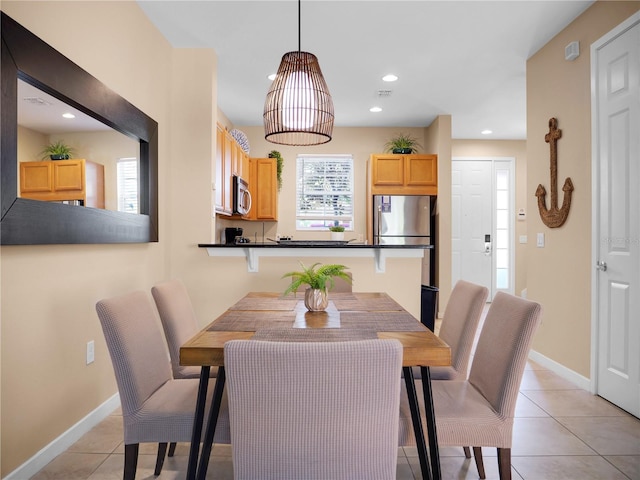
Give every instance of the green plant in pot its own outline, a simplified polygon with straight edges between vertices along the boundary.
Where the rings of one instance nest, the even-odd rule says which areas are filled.
[[[277,166],[277,179],[278,191],[280,191],[282,186],[282,177],[283,163],[283,159],[280,153],[281,152],[275,151],[277,150],[272,150],[268,155],[269,158],[275,158],[277,162],[276,164]]]
[[[64,143],[62,140],[58,140],[58,141],[48,144],[40,154],[42,155],[42,160],[49,158],[52,160],[61,160],[70,158],[75,154],[72,148]]]
[[[334,240],[344,240],[344,236],[345,226],[335,225],[334,226],[330,226],[329,229],[331,233],[331,239]]]
[[[324,311],[328,305],[328,292],[334,285],[334,277],[339,277],[351,283],[353,279],[344,271],[349,268],[340,264],[324,264],[316,263],[310,267],[306,267],[302,262],[299,262],[303,270],[285,273],[282,278],[292,277],[292,281],[284,293],[284,295],[295,292],[303,285],[309,285],[305,291],[305,306],[310,311]]]
[[[393,137],[385,144],[385,148],[387,152],[398,154],[413,154],[418,153],[418,151],[421,147],[416,138],[404,133],[400,133]]]

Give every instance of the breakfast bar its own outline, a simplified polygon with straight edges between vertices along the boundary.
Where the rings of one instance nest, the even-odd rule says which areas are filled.
[[[285,244],[273,242],[267,243],[209,244],[199,244],[199,248],[205,248],[209,256],[216,257],[245,257],[247,264],[247,272],[259,272],[259,257],[311,257],[374,258],[376,273],[384,273],[386,268],[386,258],[423,258],[425,249],[432,249],[433,245],[378,245],[358,244],[343,242],[315,240],[290,241]]]

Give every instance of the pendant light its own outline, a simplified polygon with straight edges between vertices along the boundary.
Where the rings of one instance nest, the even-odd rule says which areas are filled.
[[[263,115],[265,130],[265,139],[273,143],[287,145],[300,146],[324,144],[331,140],[334,120],[334,111],[332,99],[322,73],[316,56],[300,50],[300,0],[298,0],[298,51],[288,52],[282,58],[281,63],[267,95]]]

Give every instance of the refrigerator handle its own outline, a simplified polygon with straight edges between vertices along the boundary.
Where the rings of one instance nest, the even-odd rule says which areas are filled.
[[[377,209],[377,225],[376,238],[378,242],[379,244],[380,242],[381,229],[382,213],[382,206],[378,204]]]

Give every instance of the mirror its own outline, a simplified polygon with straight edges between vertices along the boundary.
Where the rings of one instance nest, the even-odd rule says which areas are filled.
[[[139,214],[139,146],[137,142],[58,99],[18,78],[18,102],[17,121],[18,197],[44,201],[51,201],[136,214]],[[78,174],[76,188],[70,188],[65,185],[59,191],[39,173],[54,167],[54,172],[65,170]],[[54,161],[43,150],[47,145],[64,143],[73,149],[69,162]],[[84,176],[77,166],[84,167]],[[76,179],[76,175],[70,175],[70,180]],[[59,162],[55,164],[45,164],[53,161]]]
[[[157,123],[135,107],[2,12],[2,61],[0,82],[2,93],[0,100],[0,165],[2,172],[0,244],[59,244],[158,242],[157,173]],[[58,100],[110,129],[104,135],[126,136],[133,145],[128,147],[138,159],[138,215],[118,210],[117,203],[112,209],[92,208],[54,201],[41,201],[19,196],[18,130],[25,132],[18,124],[18,82]],[[78,156],[88,153],[97,157],[95,148],[84,145]],[[113,137],[100,143],[115,144],[121,142]],[[51,134],[51,139],[56,140],[59,136]]]

